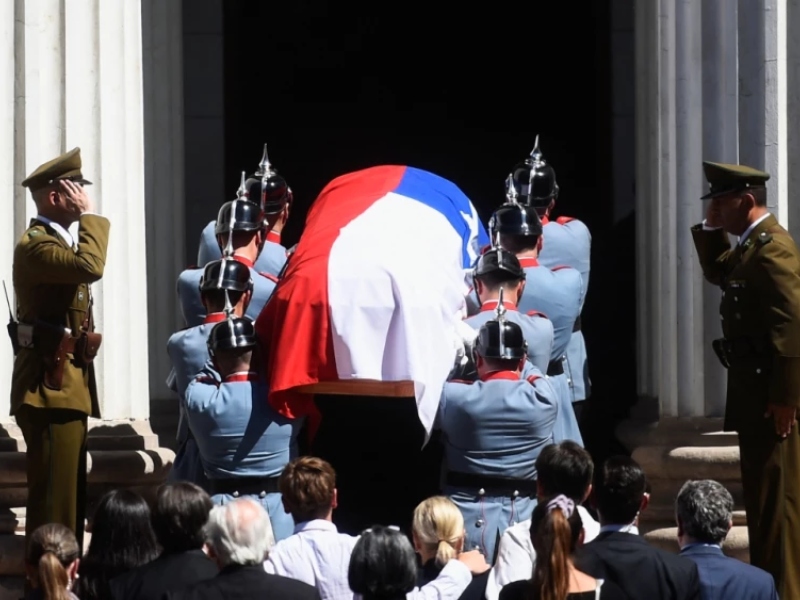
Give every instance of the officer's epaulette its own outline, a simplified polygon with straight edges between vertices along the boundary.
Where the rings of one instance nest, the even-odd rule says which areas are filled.
[[[773,241],[773,237],[771,233],[765,231],[760,234],[759,235],[756,242],[759,246],[763,246]]]

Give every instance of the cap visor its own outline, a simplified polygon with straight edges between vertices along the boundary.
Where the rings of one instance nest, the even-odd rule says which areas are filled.
[[[738,191],[738,188],[731,188],[729,189],[710,192],[700,197],[701,200],[705,200],[710,199],[732,193]]]

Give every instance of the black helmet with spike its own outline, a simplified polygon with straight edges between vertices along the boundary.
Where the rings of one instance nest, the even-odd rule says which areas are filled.
[[[250,268],[245,264],[231,258],[223,258],[206,264],[200,281],[199,288],[201,292],[216,290],[224,290],[238,292],[245,292],[253,290],[253,282],[251,276]]]
[[[262,157],[258,169],[251,179],[247,179],[247,195],[249,200],[260,205],[265,214],[277,214],[288,204],[292,203],[293,195],[291,189],[286,181],[271,164],[268,157],[267,144],[265,143]]]
[[[481,326],[475,344],[475,352],[483,358],[513,360],[520,360],[526,357],[527,345],[522,330],[518,324],[507,320],[505,316],[506,310],[503,298],[503,291],[501,287],[495,319],[488,321]]]
[[[543,230],[541,221],[535,209],[518,202],[518,194],[514,183],[512,174],[508,174],[507,183],[507,202],[495,211],[489,220],[489,233],[493,244],[497,246],[497,234],[503,234],[534,236],[541,235]]]
[[[520,280],[525,278],[525,273],[518,259],[514,254],[499,247],[493,247],[479,257],[473,270],[473,277],[478,278],[484,275],[495,273],[502,273],[507,275],[509,280]]]
[[[257,340],[253,321],[247,317],[233,317],[229,315],[227,319],[218,323],[212,328],[207,341],[207,345],[210,356],[214,356],[217,352],[236,349],[254,348],[257,344]]]
[[[540,215],[544,214],[551,201],[557,199],[559,190],[554,169],[545,160],[539,146],[539,138],[537,134],[534,148],[529,157],[515,166],[512,173],[514,187],[519,196],[520,203],[535,208]]]

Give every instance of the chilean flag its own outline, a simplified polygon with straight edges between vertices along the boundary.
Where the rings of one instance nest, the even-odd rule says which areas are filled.
[[[456,185],[432,173],[406,166],[378,166],[337,177],[324,188],[309,210],[304,232],[282,278],[257,321],[256,328],[270,375],[269,403],[280,413],[291,418],[315,413],[312,395],[295,391],[296,386],[343,380],[413,381],[420,420],[427,432],[431,432],[442,388],[455,360],[456,323],[464,316],[465,276],[489,238],[470,200]]]

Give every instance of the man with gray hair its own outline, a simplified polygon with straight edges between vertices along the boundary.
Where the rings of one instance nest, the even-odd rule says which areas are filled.
[[[290,600],[321,600],[316,588],[305,583],[281,576],[266,573],[262,565],[275,542],[269,515],[260,503],[250,498],[239,498],[221,506],[215,506],[211,511],[206,529],[208,553],[221,570],[216,577],[187,588],[180,592],[167,594],[163,598],[167,600],[215,600],[227,598],[260,597],[267,593],[272,597]]]
[[[721,546],[732,526],[733,499],[729,491],[721,484],[712,480],[689,481],[685,483],[678,494],[675,506],[681,555],[695,562],[698,568],[703,600],[777,600],[778,596],[773,578],[770,574],[763,570],[724,555]],[[751,519],[758,515],[750,515]]]

